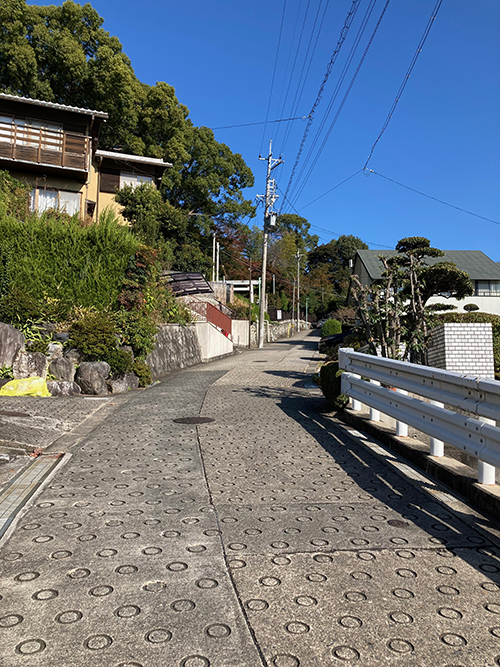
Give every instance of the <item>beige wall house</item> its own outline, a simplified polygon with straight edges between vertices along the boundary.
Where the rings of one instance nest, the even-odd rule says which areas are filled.
[[[95,220],[106,206],[112,206],[119,215],[120,209],[114,198],[115,191],[126,184],[134,186],[147,182],[157,185],[161,180],[163,171],[172,165],[160,159],[97,150],[100,125],[109,117],[103,112],[0,93],[0,168],[32,186],[31,209],[40,212],[50,209],[56,209],[72,215],[78,213],[82,219],[87,217]]]

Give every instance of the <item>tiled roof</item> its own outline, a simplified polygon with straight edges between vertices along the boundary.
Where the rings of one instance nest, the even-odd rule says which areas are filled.
[[[438,262],[445,261],[453,262],[459,270],[467,272],[471,280],[500,280],[500,264],[492,260],[481,251],[475,250],[468,250],[464,251],[456,250],[446,250],[444,257],[432,258],[426,258],[426,263],[432,265]],[[385,256],[390,257],[398,254],[396,250],[358,250],[357,254],[363,263],[368,273],[372,280],[380,280],[383,268],[378,256]]]
[[[77,107],[51,102],[24,97],[4,93],[0,93],[0,99],[29,104],[58,110],[74,112],[94,116],[105,120],[109,117],[107,113],[100,111]]]

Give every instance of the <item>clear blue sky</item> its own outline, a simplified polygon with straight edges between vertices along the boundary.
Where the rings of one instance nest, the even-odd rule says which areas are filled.
[[[378,172],[455,205],[500,222],[499,190],[500,116],[500,3],[496,0],[444,0],[393,118],[376,149],[369,167]],[[393,247],[401,237],[417,235],[429,237],[433,245],[445,249],[479,249],[500,262],[500,226],[438,204],[374,175],[359,175],[313,204],[309,203],[363,166],[393,102],[435,4],[436,0],[392,0],[340,115],[308,181],[296,177],[294,183],[304,186],[299,198],[290,197],[296,210],[310,221],[324,243],[339,234],[356,234],[375,248],[377,244]],[[161,79],[174,86],[179,100],[188,106],[194,124],[213,127],[262,121],[266,118],[284,0],[255,0],[245,3],[232,0],[169,2],[162,0],[93,0],[92,5],[105,19],[104,28],[119,38],[139,78],[150,85]],[[317,10],[328,6],[296,115],[309,114],[353,0],[311,0],[306,18],[307,0],[287,0],[269,118],[289,117]],[[280,189],[285,192],[307,121],[294,121],[287,143],[283,144],[285,124],[245,127],[215,130],[216,138],[244,157],[256,176],[256,187],[246,193],[249,198],[265,190],[265,163],[258,160],[259,151],[266,153],[271,138],[275,155],[282,151],[285,163],[274,171]],[[370,0],[363,0],[325,88],[296,175],[301,171]],[[387,0],[377,0],[352,64],[312,156],[316,154]],[[282,196],[276,205],[289,212]],[[295,73],[289,77],[297,53]],[[304,24],[301,47],[298,36]]]

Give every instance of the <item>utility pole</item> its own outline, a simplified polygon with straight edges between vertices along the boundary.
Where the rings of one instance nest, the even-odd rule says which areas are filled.
[[[271,171],[283,162],[282,158],[277,159],[273,159],[272,154],[272,141],[270,141],[269,148],[269,154],[267,158],[263,158],[259,155],[259,160],[263,160],[267,161],[266,191],[266,195],[257,195],[257,199],[263,200],[265,204],[264,219],[262,263],[261,293],[259,307],[259,328],[258,347],[263,349],[264,343],[264,322],[266,298],[267,248],[269,229],[276,225],[276,213],[272,210],[275,202],[278,198],[276,191],[276,184],[275,180],[271,178]]]
[[[293,282],[293,290],[292,309],[292,328],[293,326],[295,314],[295,296],[296,282],[294,277]]]
[[[249,263],[249,307],[248,318],[249,322],[248,335],[248,348],[251,349],[251,320],[253,297],[252,274],[252,262],[250,258]]]
[[[212,282],[215,282],[215,273],[216,253],[216,238],[215,233],[214,231],[213,238],[212,259]]]
[[[297,262],[297,331],[300,331],[300,260],[302,256],[298,249],[297,250],[296,256]]]
[[[216,282],[219,282],[219,267],[220,249],[220,245],[218,241],[216,243]]]
[[[275,295],[275,274],[272,275],[273,283],[272,281],[273,289],[273,295]]]

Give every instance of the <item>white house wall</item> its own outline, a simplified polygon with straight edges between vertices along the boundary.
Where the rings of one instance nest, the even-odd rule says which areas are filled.
[[[438,296],[433,296],[428,300],[427,305],[438,303],[441,303],[449,305],[454,305],[458,308],[451,312],[464,312],[464,306],[468,304],[474,304],[479,307],[479,311],[492,314],[500,315],[500,296],[496,297],[490,296],[484,297],[474,296],[466,297],[462,300],[458,300],[453,298],[446,298]]]

